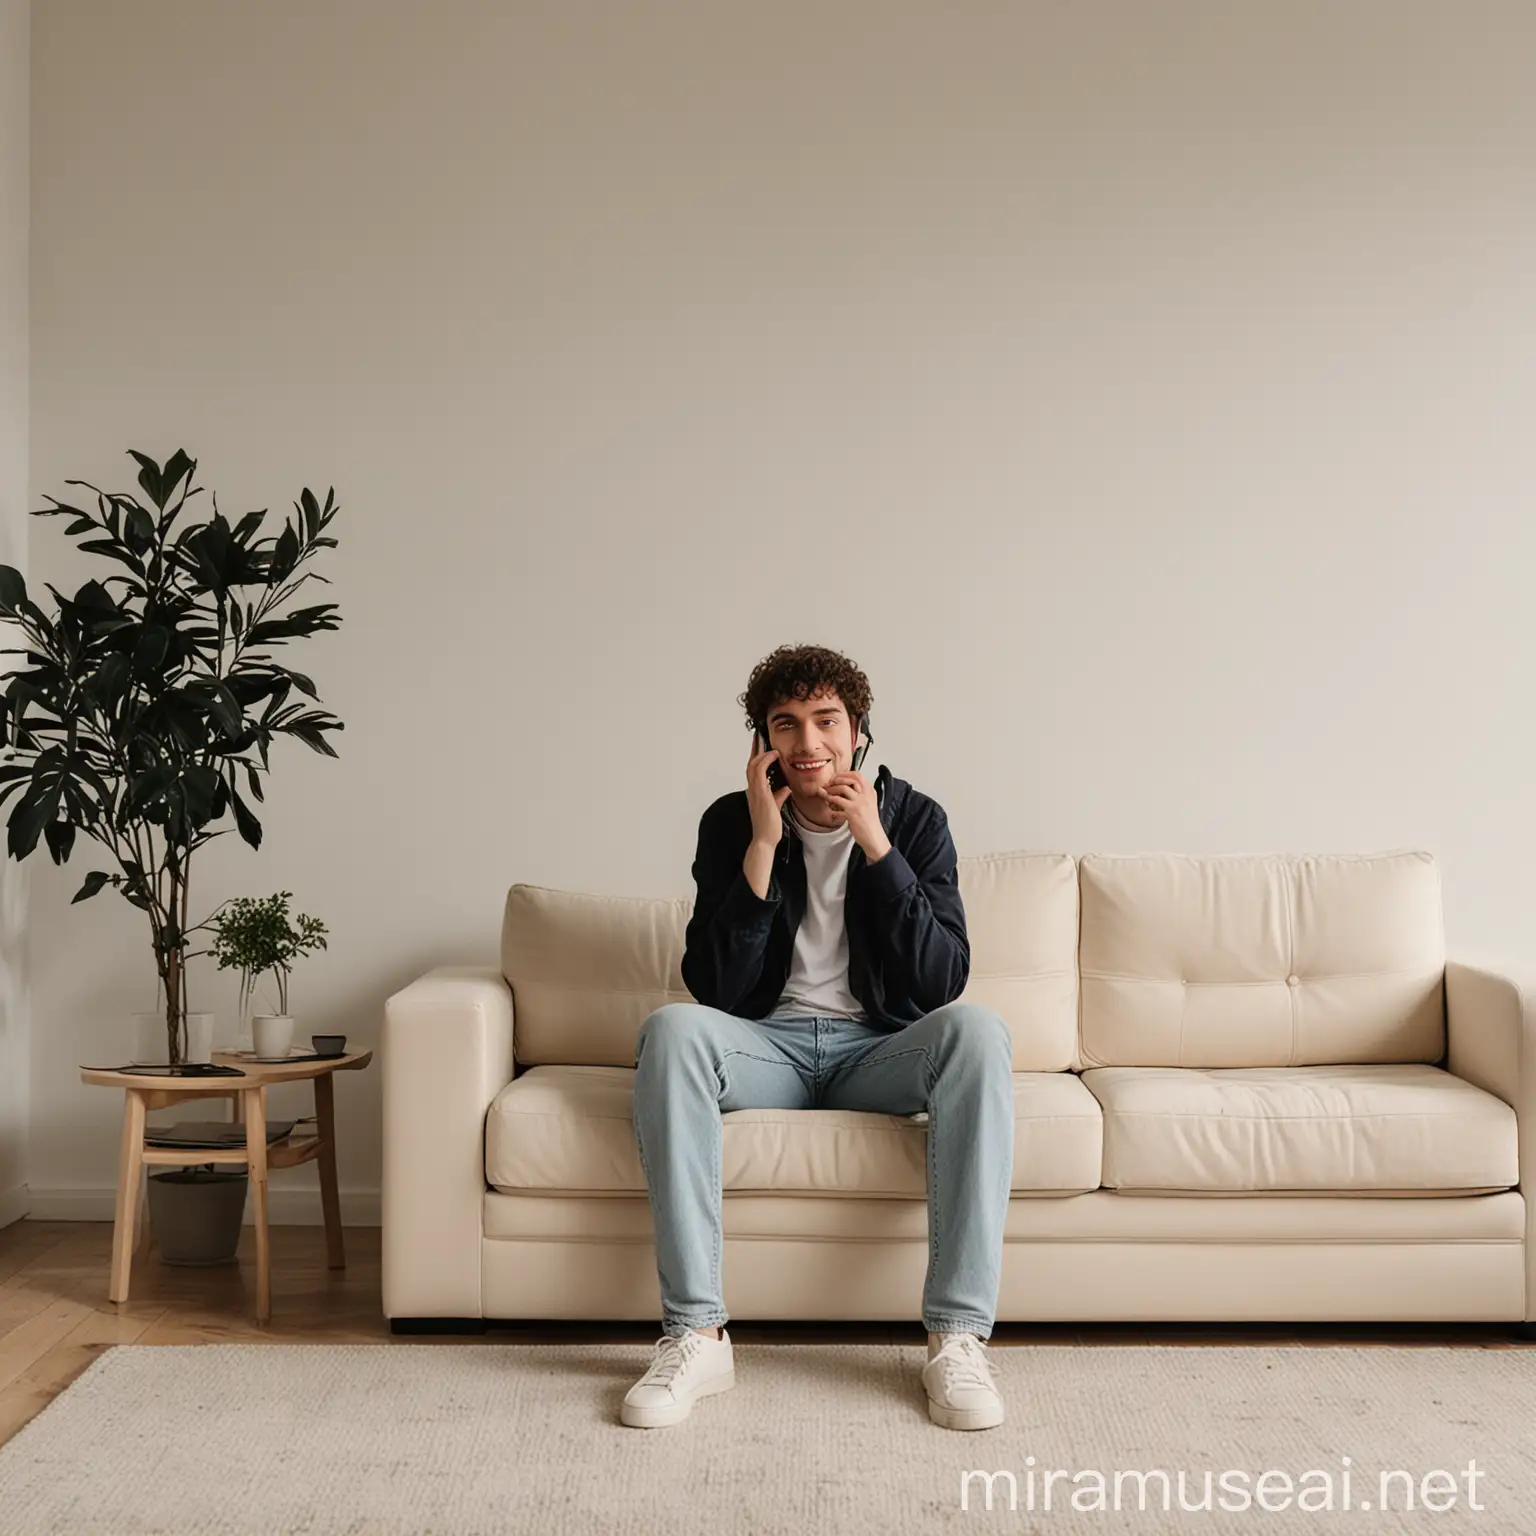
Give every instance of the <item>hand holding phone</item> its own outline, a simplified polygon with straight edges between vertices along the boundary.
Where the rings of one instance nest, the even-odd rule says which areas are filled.
[[[755,841],[776,846],[782,837],[783,828],[781,808],[791,791],[778,760],[778,750],[768,748],[760,731],[754,729],[747,768],[747,791]]]

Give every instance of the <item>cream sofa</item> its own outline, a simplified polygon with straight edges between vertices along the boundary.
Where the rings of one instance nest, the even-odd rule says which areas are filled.
[[[1014,1036],[1015,1161],[997,1318],[1007,1320],[1487,1320],[1528,1326],[1536,1313],[1531,1189],[1536,1188],[1536,987],[1490,965],[1445,959],[1440,873],[1427,852],[1370,855],[1084,856],[1031,852],[962,857],[958,868],[973,957],[965,998],[1000,1012]],[[679,971],[691,899],[607,898],[514,884],[505,904],[500,967],[434,969],[387,999],[383,1041],[383,1309],[397,1331],[534,1319],[660,1319],[652,1224],[632,1123],[633,1054],[641,1021],[664,1003],[690,1000]],[[723,1115],[724,1293],[733,1319],[917,1319],[927,1256],[924,1118],[830,1110],[743,1109]]]

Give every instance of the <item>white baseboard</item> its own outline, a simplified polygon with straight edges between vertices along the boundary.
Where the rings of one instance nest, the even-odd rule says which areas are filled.
[[[11,1196],[20,1195],[18,1214],[37,1220],[62,1221],[113,1221],[115,1216],[116,1186],[85,1188],[44,1188],[23,1186],[0,1197],[0,1225],[4,1225]],[[269,1188],[269,1222],[273,1225],[323,1225],[323,1215],[319,1188],[280,1189]],[[381,1195],[377,1189],[340,1189],[339,1194],[342,1222],[345,1227],[380,1226]],[[252,1206],[248,1195],[244,1220],[248,1225],[252,1219]]]

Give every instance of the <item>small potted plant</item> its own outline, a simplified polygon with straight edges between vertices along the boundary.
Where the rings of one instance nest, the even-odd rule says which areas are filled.
[[[306,914],[290,915],[291,892],[283,891],[262,899],[236,897],[221,905],[205,923],[214,933],[208,952],[213,955],[220,970],[235,968],[241,972],[239,1015],[243,1021],[257,981],[270,972],[277,980],[277,1013],[250,1015],[253,1054],[259,1058],[284,1058],[290,1053],[296,1024],[288,1009],[288,980],[295,959],[314,950],[327,948],[327,925]]]

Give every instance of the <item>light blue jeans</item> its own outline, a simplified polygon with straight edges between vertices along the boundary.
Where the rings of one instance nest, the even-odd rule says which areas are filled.
[[[677,1335],[727,1322],[722,1287],[722,1112],[745,1108],[839,1108],[903,1115],[927,1111],[927,1194],[930,1255],[922,1299],[922,1323],[931,1332],[973,1332],[985,1340],[992,1332],[1000,1282],[1004,1226],[1011,1191],[1014,1131],[1011,1036],[999,1014],[978,1005],[952,1002],[897,1030],[845,1019],[808,1015],[750,1021],[698,1003],[668,1003],[645,1018],[637,1039],[633,1126],[650,1197],[665,1333]]]

